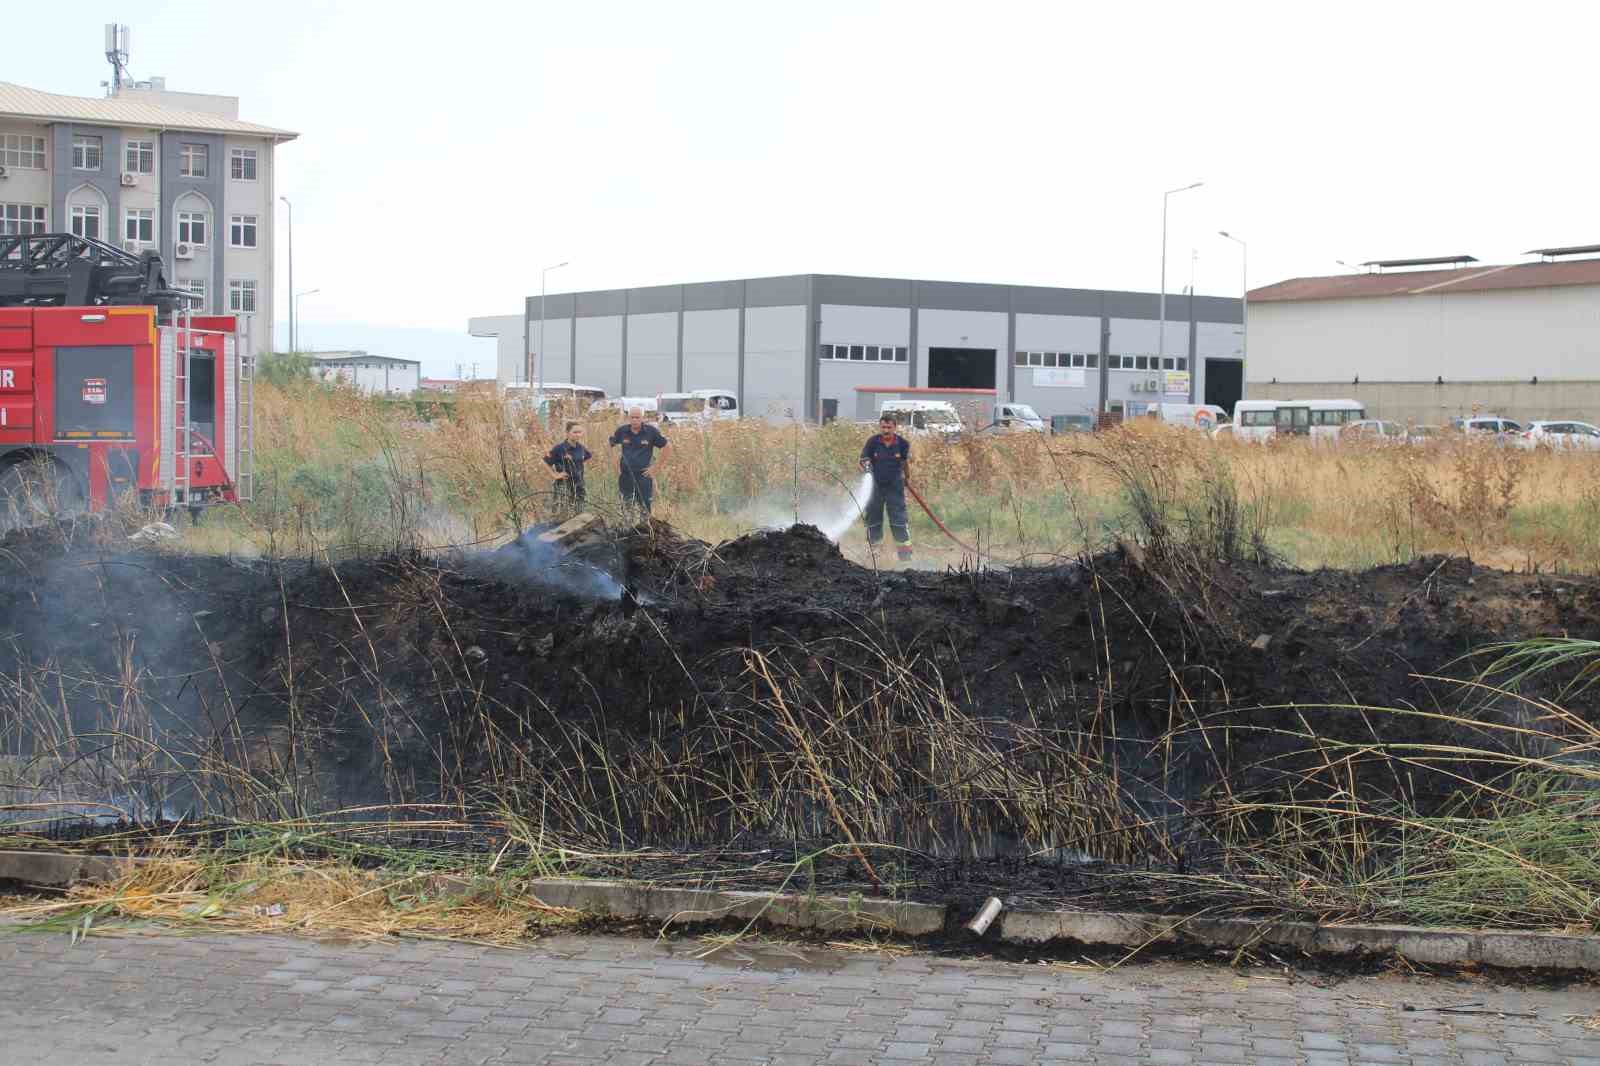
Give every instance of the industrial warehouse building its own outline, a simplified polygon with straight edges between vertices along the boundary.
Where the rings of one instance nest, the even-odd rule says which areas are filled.
[[[1467,256],[1368,263],[1376,272],[1292,279],[1248,293],[1248,365],[1246,393],[1250,398],[1349,398],[1363,401],[1370,416],[1417,424],[1443,424],[1456,415],[1495,414],[1516,419],[1600,419],[1600,246],[1535,249],[1536,262],[1485,266]]]
[[[1231,408],[1243,385],[1240,299],[1169,295],[1163,358],[1157,294],[822,275],[792,276],[550,295],[536,296],[527,299],[523,327],[529,353],[527,380],[538,379],[539,337],[545,337],[544,379],[600,386],[610,395],[643,396],[705,388],[735,391],[743,413],[777,419],[856,418],[883,397],[920,389],[1030,404],[1042,415],[1140,414],[1151,402],[1199,399]],[[494,336],[490,319],[473,319],[472,332]]]

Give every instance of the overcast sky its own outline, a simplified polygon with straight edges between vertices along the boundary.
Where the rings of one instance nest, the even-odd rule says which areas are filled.
[[[1240,249],[1216,235],[1223,228],[1249,240],[1251,285],[1340,270],[1335,261],[1461,253],[1514,262],[1530,247],[1599,241],[1592,48],[1600,18],[1590,5],[1397,3],[1290,4],[884,3],[607,3],[209,2],[7,4],[3,78],[48,91],[95,96],[110,70],[101,53],[104,21],[129,23],[134,76],[165,75],[169,89],[239,95],[242,118],[299,132],[279,153],[279,190],[295,202],[296,286],[323,290],[303,301],[306,340],[319,348],[352,345],[425,359],[425,372],[446,373],[459,361],[492,365],[492,344],[464,336],[469,315],[514,313],[539,284],[539,266],[571,260],[551,277],[551,291],[815,272],[1155,291],[1160,281],[1162,191],[1201,180],[1205,187],[1171,197],[1167,288],[1233,296],[1241,290]]]

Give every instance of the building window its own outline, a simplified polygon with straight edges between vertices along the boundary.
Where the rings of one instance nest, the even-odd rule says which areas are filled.
[[[232,215],[230,219],[230,243],[232,247],[247,248],[257,248],[257,215]]]
[[[189,178],[204,178],[208,176],[208,146],[203,144],[183,143],[180,150],[180,175]]]
[[[908,348],[884,345],[850,344],[819,344],[818,354],[820,359],[828,361],[889,362],[908,363]]]
[[[94,239],[101,239],[101,211],[98,205],[77,205],[70,208],[70,230],[76,236]]]
[[[41,170],[45,169],[45,141],[43,137],[17,134],[0,134],[0,165],[10,168]]]
[[[257,153],[255,149],[233,148],[230,152],[230,158],[231,176],[233,180],[242,181],[255,181],[257,177]]]
[[[1086,353],[1086,368],[1098,368],[1099,357],[1097,353]]]
[[[124,240],[148,244],[155,242],[154,231],[155,226],[154,211],[150,209],[129,209],[124,212],[125,223]]]
[[[255,313],[257,309],[257,282],[253,279],[230,279],[228,283],[228,308],[230,312],[245,314]]]
[[[97,171],[101,169],[102,153],[102,138],[97,135],[74,135],[72,145],[72,168],[78,170]]]
[[[198,297],[198,301],[187,301],[185,309],[195,313],[205,313],[207,309],[206,300],[206,284],[204,279],[189,279],[176,281],[176,288],[193,294]]]
[[[177,212],[177,242],[202,247],[206,245],[206,214],[201,212],[181,212]]]
[[[1188,368],[1188,361],[1186,357],[1180,357],[1176,359],[1176,369],[1179,371],[1186,371]]]
[[[47,227],[47,208],[43,205],[7,203],[0,203],[0,235],[25,235],[45,232]]]
[[[124,168],[125,172],[140,174],[154,174],[155,149],[153,140],[131,140],[125,143],[125,155]]]

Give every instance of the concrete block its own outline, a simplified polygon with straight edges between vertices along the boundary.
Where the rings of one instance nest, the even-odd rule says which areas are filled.
[[[541,534],[538,538],[541,542],[564,548],[569,548],[598,536],[604,532],[605,523],[598,515],[588,512],[582,512],[553,529]]]
[[[62,852],[21,850],[17,851],[0,851],[0,880],[13,880],[32,885],[62,887],[75,883],[109,881],[125,875],[131,867],[144,861],[136,858],[84,855]]]

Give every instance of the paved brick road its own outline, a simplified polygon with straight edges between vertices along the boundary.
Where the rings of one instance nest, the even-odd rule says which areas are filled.
[[[1311,1064],[1357,1063],[1466,1064],[1559,1063],[1600,1066],[1600,1035],[1565,1019],[1600,1012],[1600,988],[1576,986],[1560,991],[1522,991],[1476,983],[1386,978],[1349,979],[1325,988],[1268,971],[1160,963],[1101,973],[1068,967],[743,946],[700,961],[701,943],[561,936],[509,951],[439,943],[332,944],[268,937],[163,935],[99,938],[72,948],[65,937],[0,931],[0,1063],[214,1063],[240,1064],[443,1063],[609,1064],[613,1066],[800,1066],[804,1064],[942,1064],[1084,1062]],[[1466,1005],[1489,1013],[1443,1014],[1429,1008]]]

